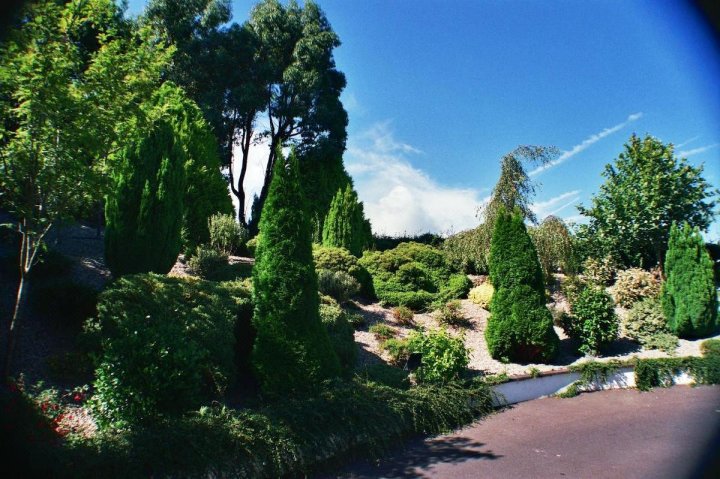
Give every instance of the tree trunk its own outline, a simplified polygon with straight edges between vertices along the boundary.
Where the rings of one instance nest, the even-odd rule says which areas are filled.
[[[259,223],[264,205],[266,199],[269,191],[269,187],[272,180],[277,147],[280,139],[274,136],[271,143],[270,148],[263,186],[258,199],[258,207],[256,213],[257,218],[253,216],[249,228],[252,236],[256,236],[259,231]]]
[[[8,330],[7,347],[4,362],[4,367],[3,369],[6,382],[11,375],[12,365],[12,357],[18,328],[21,315],[21,310],[25,300],[26,282],[26,273],[23,265],[20,269],[20,280],[17,291],[13,315]]]

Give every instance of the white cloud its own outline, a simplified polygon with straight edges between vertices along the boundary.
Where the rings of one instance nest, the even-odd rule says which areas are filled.
[[[581,190],[573,190],[561,194],[548,200],[532,204],[531,209],[535,214],[539,221],[550,215],[556,215],[560,212],[579,201]]]
[[[703,153],[716,147],[720,145],[720,143],[712,144],[688,150],[681,151],[676,154],[680,157],[687,157],[698,154]]]
[[[563,152],[557,159],[550,162],[545,165],[540,166],[530,172],[529,175],[534,176],[543,172],[564,162],[606,137],[620,130],[629,124],[639,119],[643,116],[643,112],[640,112],[629,115],[625,121],[609,128],[605,128],[600,132],[592,135],[583,140],[581,143],[574,146],[569,150]]]
[[[439,184],[423,171],[413,166],[405,156],[421,154],[420,150],[395,138],[390,127],[390,122],[386,121],[375,125],[355,138],[351,138],[346,155],[346,168],[353,177],[356,189],[376,233],[394,235],[423,233],[429,231],[440,233],[463,230],[477,225],[476,211],[486,198],[480,197],[482,190],[471,188],[455,188]]]
[[[700,135],[697,135],[693,137],[689,139],[688,139],[683,142],[679,144],[675,145],[675,148],[678,149],[682,148],[688,144],[700,138]]]

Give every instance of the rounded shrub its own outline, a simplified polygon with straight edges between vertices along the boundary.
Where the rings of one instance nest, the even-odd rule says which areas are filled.
[[[358,263],[358,258],[354,256],[345,248],[328,246],[313,245],[313,258],[315,265],[316,271],[325,270],[346,273],[355,278],[361,287],[360,293],[374,299],[375,294],[371,277],[367,270]]]
[[[208,220],[208,224],[210,244],[214,249],[227,255],[233,254],[237,254],[245,244],[248,238],[248,230],[239,224],[231,214],[213,214]]]
[[[410,353],[408,340],[404,338],[390,338],[383,342],[382,347],[387,353],[389,357],[389,362],[393,365],[403,367],[407,361]]]
[[[630,308],[637,302],[646,298],[653,298],[659,295],[661,286],[660,282],[651,272],[638,268],[631,268],[617,272],[616,281],[612,289],[612,295],[616,304],[625,308]]]
[[[460,301],[455,300],[445,303],[436,313],[436,317],[439,322],[444,325],[461,326],[466,326],[469,322],[465,316]]]
[[[193,274],[205,279],[215,279],[222,271],[228,267],[228,258],[227,254],[216,249],[205,245],[199,245],[193,255],[188,261],[188,267]]]
[[[599,259],[598,258],[590,257],[585,260],[582,265],[585,279],[589,282],[599,285],[610,285],[614,278],[617,268],[617,263],[611,256],[606,256]]]
[[[321,293],[332,297],[339,302],[342,303],[359,293],[361,288],[359,282],[353,277],[343,271],[333,271],[325,269],[321,269],[317,271],[318,277],[318,286]]]
[[[398,323],[402,325],[409,326],[413,325],[414,314],[412,310],[405,306],[399,306],[391,309],[391,313],[393,317]]]
[[[238,345],[235,334],[242,312],[250,301],[249,292],[235,283],[217,283],[187,278],[176,278],[152,274],[126,276],[117,280],[99,296],[98,317],[87,322],[86,333],[97,345],[95,391],[92,404],[99,424],[120,427],[152,421],[166,415],[179,414],[196,407],[206,399],[220,396],[235,377]]]
[[[635,303],[626,316],[622,319],[622,329],[625,336],[637,342],[650,349],[661,349],[669,352],[674,350],[677,346],[677,338],[671,334],[667,327],[667,322],[663,312],[661,304],[658,298],[651,297]]]
[[[444,329],[425,332],[415,331],[408,338],[408,348],[410,352],[422,354],[421,365],[416,372],[416,380],[421,383],[443,383],[458,379],[466,371],[469,360],[469,350],[465,347],[462,337],[453,337]]]
[[[488,281],[471,289],[468,295],[468,299],[474,303],[478,305],[484,309],[488,309],[494,292],[494,288]]]
[[[596,355],[601,348],[614,340],[618,337],[619,322],[614,310],[614,305],[611,297],[601,288],[593,286],[588,286],[580,292],[575,303],[571,305],[570,335],[577,338],[581,341],[580,352]]]

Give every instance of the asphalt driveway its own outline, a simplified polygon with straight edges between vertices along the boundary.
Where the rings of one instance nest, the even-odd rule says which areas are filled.
[[[642,478],[662,479],[705,478],[720,479],[720,386],[676,387],[643,392],[635,390],[619,390],[595,392],[568,399],[548,398],[525,402],[495,414],[453,434],[411,442],[382,460],[357,462],[335,473],[318,476],[324,478],[340,477],[349,479],[372,478],[607,478],[621,479]]]

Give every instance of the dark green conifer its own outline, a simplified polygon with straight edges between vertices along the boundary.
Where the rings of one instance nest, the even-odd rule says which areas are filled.
[[[107,263],[114,276],[146,272],[167,273],[175,263],[181,247],[181,230],[183,215],[183,199],[185,188],[185,153],[179,143],[171,125],[163,119],[158,119],[151,126],[146,136],[132,141],[119,153],[117,170],[114,176],[114,188],[106,200],[105,254]]]
[[[490,306],[491,313],[485,335],[489,350],[493,358],[522,362],[542,362],[550,360],[557,354],[559,339],[553,328],[552,316],[545,305],[545,293],[542,273],[535,248],[527,232],[521,213],[517,210],[512,214],[501,207],[495,223],[490,252],[490,277],[495,290]]]
[[[254,367],[264,391],[270,394],[280,394],[294,392],[307,392],[317,386],[321,380],[337,376],[340,372],[339,362],[320,319],[318,288],[312,253],[311,227],[298,177],[298,163],[293,151],[286,162],[279,150],[267,200],[261,217],[253,278],[255,310],[253,319],[257,332],[252,358]]]
[[[364,250],[370,245],[372,238],[369,221],[365,218],[363,205],[358,199],[357,194],[353,189],[351,185],[347,185],[344,189],[338,190],[331,203],[322,231],[323,246],[341,247],[345,248],[359,258]]]
[[[685,222],[681,228],[674,223],[671,228],[665,263],[666,280],[662,289],[662,303],[669,329],[681,337],[701,337],[710,334],[717,326],[717,298],[714,283],[713,264],[698,228],[692,228]]]

